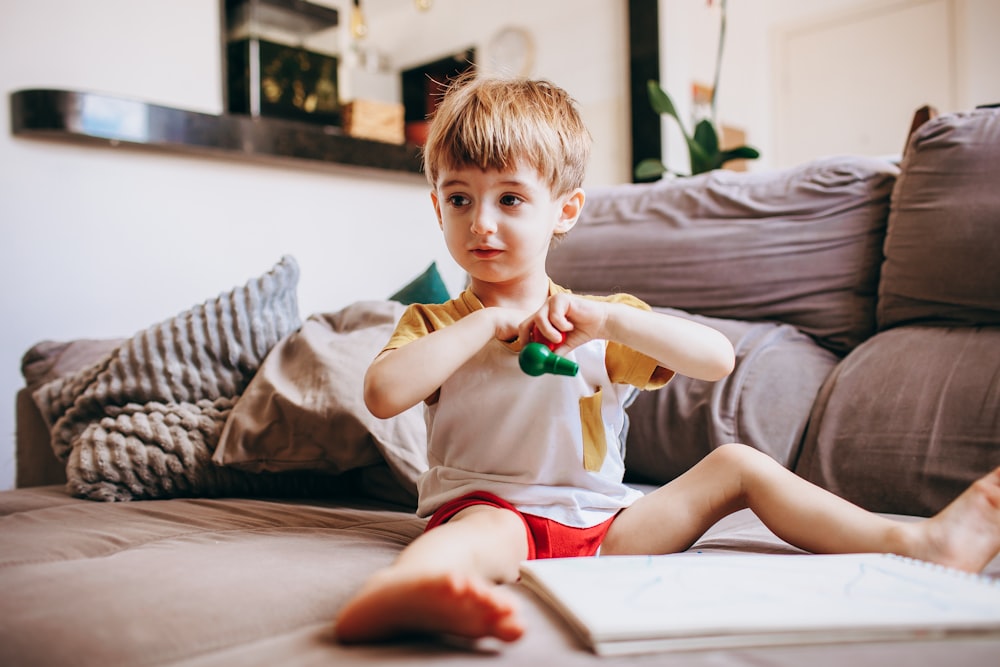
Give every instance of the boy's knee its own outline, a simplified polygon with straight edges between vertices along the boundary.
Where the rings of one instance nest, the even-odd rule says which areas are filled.
[[[712,450],[709,455],[716,458],[731,459],[747,459],[761,453],[752,447],[741,443],[731,442],[719,446]]]
[[[724,465],[742,470],[759,469],[763,466],[769,466],[777,463],[771,456],[749,445],[734,442],[721,445],[712,451],[709,456]]]

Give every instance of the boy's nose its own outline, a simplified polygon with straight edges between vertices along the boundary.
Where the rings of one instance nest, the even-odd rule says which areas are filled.
[[[487,207],[481,207],[476,210],[472,220],[472,232],[475,234],[489,234],[496,231],[496,217],[492,211]]]

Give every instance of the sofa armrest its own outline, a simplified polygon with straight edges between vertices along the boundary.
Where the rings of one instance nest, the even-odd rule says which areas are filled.
[[[32,396],[33,392],[46,383],[96,363],[121,343],[121,339],[83,339],[69,342],[41,341],[25,352],[20,368],[26,384],[16,395],[16,484],[17,488],[55,484],[64,484],[67,480],[64,462],[60,461],[52,449],[50,430]]]
[[[33,399],[29,388],[22,388],[16,395],[16,482],[17,488],[55,484],[65,484],[66,479],[65,465],[57,459],[50,444],[50,431]]]

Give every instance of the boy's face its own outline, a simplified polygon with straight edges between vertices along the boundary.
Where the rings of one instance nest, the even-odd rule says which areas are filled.
[[[504,171],[482,170],[477,167],[442,169],[438,176],[438,185],[431,195],[449,252],[460,266],[471,276],[472,283],[509,284],[547,277],[545,273],[545,261],[553,234],[567,232],[575,224],[583,204],[584,194],[579,189],[567,195],[555,197],[535,169],[521,160],[515,169]]]

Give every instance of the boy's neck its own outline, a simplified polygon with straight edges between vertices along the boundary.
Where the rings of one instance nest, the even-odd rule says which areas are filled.
[[[527,280],[520,280],[507,283],[493,283],[473,280],[470,288],[482,304],[486,307],[506,307],[534,311],[541,307],[549,295],[550,281],[548,276],[543,273],[537,277]]]

